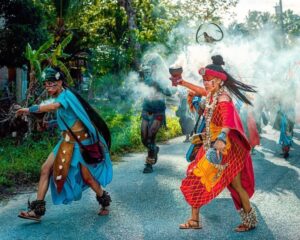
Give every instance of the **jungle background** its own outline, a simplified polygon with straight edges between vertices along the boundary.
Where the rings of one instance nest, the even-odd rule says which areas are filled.
[[[139,72],[144,58],[148,54],[157,54],[165,59],[170,59],[169,65],[189,42],[195,42],[195,34],[198,26],[204,22],[214,22],[222,26],[230,34],[250,38],[264,30],[265,26],[277,26],[281,24],[280,19],[275,13],[250,11],[243,22],[232,22],[225,27],[223,16],[230,14],[234,15],[234,8],[239,0],[189,0],[183,1],[161,0],[43,0],[0,0],[0,67],[5,66],[9,69],[27,66],[29,78],[35,85],[34,89],[39,88],[37,79],[43,67],[43,53],[49,54],[45,58],[58,61],[70,70],[70,74],[74,78],[73,84],[81,93],[97,110],[107,122],[112,134],[112,151],[113,160],[117,161],[118,157],[124,153],[143,149],[140,139],[140,111],[135,97],[129,97],[132,93],[128,91],[128,75],[133,72]],[[40,167],[51,151],[59,136],[55,131],[38,131],[34,126],[28,135],[27,126],[22,126],[15,130],[10,126],[1,124],[0,153],[0,194],[11,192],[15,187],[32,183],[38,181]],[[178,120],[175,116],[176,100],[168,99],[169,112],[167,120],[167,128],[162,129],[159,134],[159,140],[163,141],[181,134]],[[300,35],[300,17],[291,10],[286,10],[282,15],[285,32],[290,44]],[[33,104],[40,93],[34,91],[26,95],[26,99],[23,105]],[[9,103],[7,108],[2,108],[0,114],[6,114],[13,99]],[[21,131],[20,138],[12,136],[13,131]],[[71,35],[73,36],[64,45],[63,41]],[[6,93],[1,92],[0,98]],[[15,86],[10,86],[12,92]],[[49,46],[43,48],[47,42]]]

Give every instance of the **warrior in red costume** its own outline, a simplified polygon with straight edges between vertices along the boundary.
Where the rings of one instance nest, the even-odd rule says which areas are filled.
[[[198,152],[194,161],[188,166],[186,178],[182,181],[181,190],[186,200],[191,207],[191,218],[185,223],[180,225],[180,229],[201,229],[202,227],[199,217],[201,207],[207,204],[227,187],[230,191],[235,205],[241,216],[242,222],[235,230],[239,232],[248,231],[256,227],[257,221],[255,209],[251,206],[249,198],[254,194],[254,176],[249,143],[245,135],[240,118],[229,94],[229,92],[243,102],[251,105],[251,103],[242,92],[256,92],[252,87],[236,80],[223,69],[221,65],[224,65],[222,56],[218,55],[212,57],[213,63],[199,70],[200,75],[202,75],[205,89],[186,82],[180,77],[176,79],[172,76],[171,80],[177,84],[184,86],[203,96],[206,96],[206,100],[204,112],[205,122],[205,127],[202,135],[203,143]]]

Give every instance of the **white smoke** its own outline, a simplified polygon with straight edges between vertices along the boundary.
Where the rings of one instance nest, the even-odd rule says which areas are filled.
[[[226,71],[238,80],[248,84],[256,86],[258,93],[255,98],[254,103],[258,101],[262,101],[267,105],[271,105],[275,103],[282,102],[294,106],[299,118],[300,105],[296,105],[296,99],[300,99],[300,95],[297,90],[300,86],[300,58],[299,54],[300,50],[300,40],[295,40],[293,45],[287,46],[283,48],[277,45],[280,38],[277,32],[270,29],[265,28],[263,33],[250,37],[231,36],[225,33],[225,38],[220,42],[209,44],[196,44],[194,38],[196,29],[188,29],[184,26],[181,26],[176,29],[174,29],[167,44],[175,43],[175,35],[181,33],[183,41],[173,47],[176,54],[166,54],[166,49],[156,48],[150,50],[145,56],[143,60],[146,66],[149,62],[149,59],[156,59],[157,64],[155,80],[165,87],[170,87],[171,83],[169,77],[168,66],[181,66],[183,69],[183,78],[188,81],[196,84],[201,85],[201,78],[198,73],[198,69],[212,63],[211,56],[218,54],[222,55],[225,63],[224,67]],[[142,98],[148,96],[154,89],[138,81],[138,74],[131,73],[128,78],[128,82],[133,82],[129,86],[133,89],[137,98]]]

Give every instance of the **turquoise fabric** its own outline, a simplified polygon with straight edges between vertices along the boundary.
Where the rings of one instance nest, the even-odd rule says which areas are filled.
[[[199,119],[200,123],[199,125],[199,122],[195,133],[198,134],[203,132],[205,128],[205,119],[203,115],[202,117],[198,115],[197,117],[201,117],[201,119]],[[199,111],[201,100],[202,102],[201,97],[197,96],[195,96],[192,101],[192,103],[195,108],[197,112]],[[186,154],[186,160],[189,162],[191,162],[191,159],[190,159],[195,147],[195,144],[191,144]]]
[[[101,186],[105,186],[111,182],[113,174],[112,165],[108,148],[104,139],[98,132],[92,124],[87,114],[81,104],[72,92],[66,89],[57,97],[55,101],[60,103],[61,107],[57,111],[57,121],[60,131],[67,129],[61,120],[62,116],[70,128],[78,119],[82,122],[88,130],[90,135],[92,135],[92,139],[97,139],[97,135],[105,147],[105,159],[102,163],[93,165],[85,163],[81,155],[78,143],[75,143],[74,150],[67,178],[64,184],[63,189],[60,193],[58,193],[52,175],[50,179],[50,183],[52,198],[54,204],[68,204],[74,201],[81,199],[82,192],[89,187],[83,180],[81,175],[80,164],[81,164],[87,167],[94,178]],[[54,155],[55,157],[57,153],[60,145],[63,140],[62,138],[57,144],[53,150]],[[87,139],[81,142],[86,145],[93,143],[91,139]]]
[[[78,118],[73,110],[68,103],[66,94],[68,90],[64,90],[66,91],[61,92],[59,96],[55,99],[55,102],[59,102],[61,105],[61,109],[60,107],[57,111],[57,119],[58,119],[57,123],[59,127],[59,129],[63,131],[68,129],[66,127],[61,120],[62,117],[66,123],[67,123],[69,127],[73,126],[73,125]]]
[[[280,127],[280,137],[279,142],[282,146],[286,146],[290,147],[291,146],[293,142],[291,132],[288,136],[289,131],[288,130],[288,121],[286,116],[283,112],[282,115]]]
[[[186,154],[186,159],[188,162],[192,162],[191,161],[190,159],[195,147],[195,144],[191,144]],[[205,127],[205,119],[203,115],[200,123],[196,132],[198,135],[198,133],[202,133],[204,131]]]

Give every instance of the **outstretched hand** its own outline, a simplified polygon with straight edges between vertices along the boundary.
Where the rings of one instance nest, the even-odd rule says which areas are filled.
[[[28,115],[29,113],[29,108],[21,108],[16,111],[16,116],[24,115]]]
[[[216,150],[217,156],[219,160],[220,158],[220,153],[222,153],[223,155],[226,145],[223,141],[219,140],[218,140],[214,143],[214,147]]]

